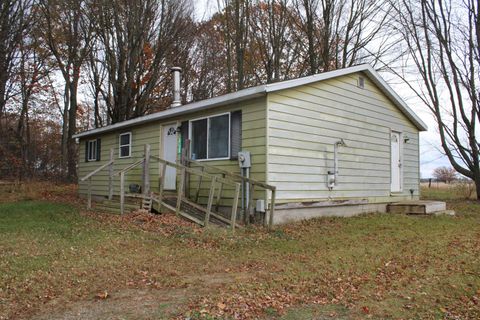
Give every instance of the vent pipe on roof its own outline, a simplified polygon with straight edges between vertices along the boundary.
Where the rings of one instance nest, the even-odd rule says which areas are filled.
[[[181,106],[180,88],[181,74],[182,69],[179,67],[173,67],[171,68],[171,72],[173,75],[173,99],[172,103],[170,107],[172,108],[176,107]]]

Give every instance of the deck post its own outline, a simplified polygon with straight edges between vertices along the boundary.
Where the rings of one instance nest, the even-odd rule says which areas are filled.
[[[176,215],[179,216],[180,212],[182,199],[183,191],[183,186],[185,178],[185,174],[186,172],[185,167],[182,167],[181,172],[179,184],[177,194],[177,200],[176,211]]]
[[[221,181],[220,183],[217,195],[216,204],[216,209],[217,213],[219,211],[219,207],[221,199],[221,197],[223,189],[223,184]],[[222,178],[225,179],[225,174],[222,174]]]
[[[112,147],[110,150],[110,154],[109,177],[109,192],[108,199],[111,200],[112,200],[114,191],[113,185],[114,181],[114,162],[113,164],[114,158],[114,150]]]
[[[199,179],[194,202],[196,202],[197,204],[199,197],[201,184],[203,179],[203,176],[201,175],[200,174]],[[201,171],[204,172],[204,167],[201,167]]]
[[[125,172],[121,171],[123,172],[120,172],[120,212],[123,216],[124,213],[124,209],[125,193]]]
[[[167,165],[166,163],[162,163],[162,171],[161,176],[159,180],[159,212],[160,212],[162,208],[163,194],[165,181],[165,177],[166,173]]]
[[[236,222],[236,217],[238,204],[239,200],[240,192],[240,185],[241,184],[237,183],[235,189],[235,190],[232,207],[231,218],[231,225],[232,231],[234,231]]]
[[[273,190],[272,188],[271,195],[270,215],[269,220],[269,229],[271,229],[273,225],[273,221],[275,205],[276,189],[274,188]]]
[[[255,184],[252,182],[250,182],[249,185],[250,190],[249,191],[249,195],[248,204],[247,213],[245,216],[246,220],[245,223],[247,226],[250,222],[250,217],[254,216],[253,215],[254,209],[254,204],[253,202],[254,198]]]
[[[265,189],[265,207],[264,217],[263,226],[266,227],[267,227],[268,223],[268,218],[267,214],[269,201],[268,194],[268,189]]]
[[[92,183],[91,178],[92,177],[88,178],[88,196],[87,207],[89,210],[93,207],[91,206],[92,204]]]
[[[189,139],[185,139],[184,142],[184,148],[185,152],[184,159],[184,166],[189,167],[190,167],[190,141]],[[186,198],[190,198],[190,178],[191,176],[189,172],[186,173],[184,188],[185,190],[185,194]]]
[[[149,169],[150,165],[150,159],[151,149],[150,144],[145,144],[144,148],[144,152],[143,173],[143,179],[142,177],[143,183],[143,194],[145,195],[149,195],[150,193],[150,173]]]
[[[211,182],[210,187],[208,200],[206,213],[205,216],[205,220],[204,225],[205,227],[208,226],[209,221],[212,207],[214,194],[215,190],[216,177],[214,176],[213,175]]]

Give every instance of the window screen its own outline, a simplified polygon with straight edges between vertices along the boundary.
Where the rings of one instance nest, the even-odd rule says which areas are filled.
[[[87,161],[96,161],[97,159],[97,140],[89,140],[87,144]]]
[[[119,157],[129,157],[131,154],[131,133],[123,133],[125,134],[120,134],[119,141]]]
[[[216,159],[229,157],[229,153],[230,143],[229,139],[230,135],[230,114],[224,114],[222,115],[214,116],[207,118],[191,121],[191,153],[192,159],[202,160],[203,159]]]
[[[191,122],[191,131],[192,138],[191,147],[192,159],[207,159],[207,123],[208,119],[202,119],[200,120],[196,120]]]
[[[229,151],[229,114],[209,118],[210,123],[209,124],[208,149],[208,158],[221,158],[228,157]]]

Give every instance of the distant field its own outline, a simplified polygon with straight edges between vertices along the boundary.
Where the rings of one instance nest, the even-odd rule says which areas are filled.
[[[432,182],[431,186],[430,188],[428,183],[421,183],[421,197],[427,199],[448,201],[447,200],[476,200],[476,191],[475,187],[473,183],[454,183],[448,184],[441,182]]]
[[[382,214],[373,214],[350,218],[324,218],[278,227],[271,232],[257,228],[240,229],[234,234],[227,230],[214,228],[202,229],[168,214],[157,216],[142,214],[119,216],[85,211],[75,200],[75,187],[26,186],[0,203],[0,319],[186,319],[295,319],[480,319],[480,203],[456,199],[449,201],[449,207],[456,210],[457,216],[426,217]],[[422,195],[437,198],[445,194],[438,189],[422,190]]]

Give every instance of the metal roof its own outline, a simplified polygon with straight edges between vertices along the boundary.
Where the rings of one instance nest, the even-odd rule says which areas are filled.
[[[407,105],[398,95],[369,64],[363,64],[357,66],[326,72],[296,79],[269,84],[256,86],[220,96],[188,104],[132,119],[107,126],[86,131],[77,134],[72,137],[79,138],[95,135],[144,123],[166,119],[194,112],[208,109],[223,105],[234,103],[263,96],[270,92],[274,92],[304,85],[325,80],[358,72],[364,72],[382,91],[385,95],[389,97],[396,106],[412,121],[420,131],[427,131],[427,126]]]

